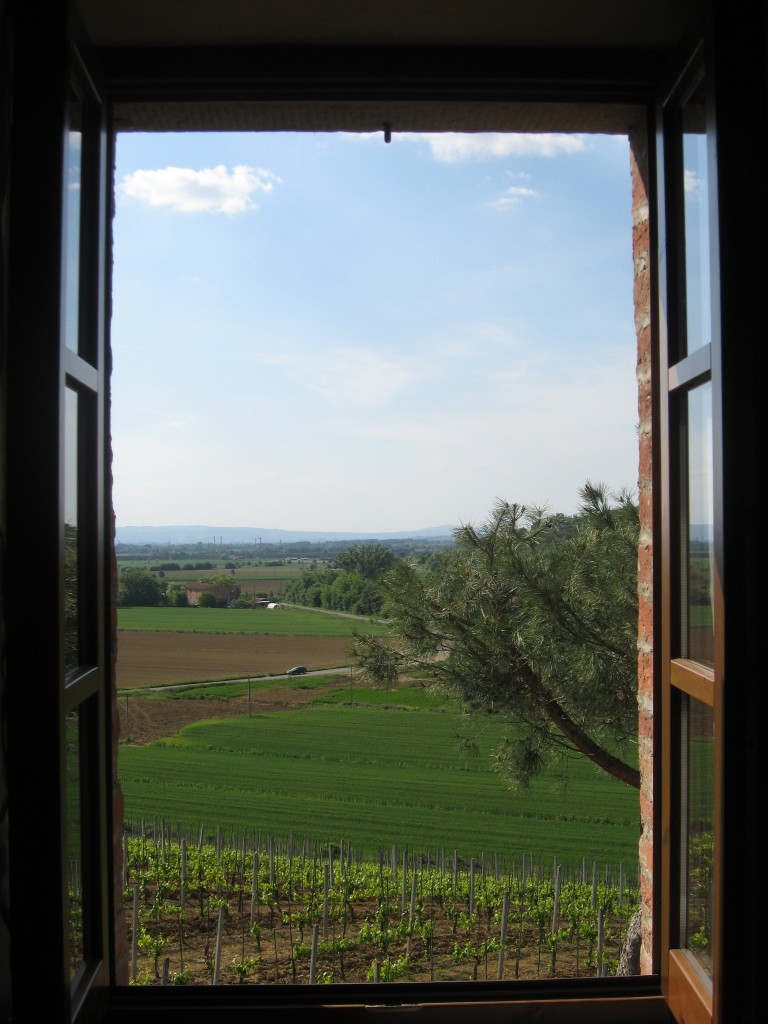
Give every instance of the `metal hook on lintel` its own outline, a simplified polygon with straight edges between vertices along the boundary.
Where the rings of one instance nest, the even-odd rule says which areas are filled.
[[[384,130],[384,139],[385,143],[390,143],[392,135],[392,127],[390,122],[384,122],[383,126]]]

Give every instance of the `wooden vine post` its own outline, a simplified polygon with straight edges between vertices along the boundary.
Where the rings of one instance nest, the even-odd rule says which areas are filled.
[[[507,924],[509,909],[509,892],[505,892],[503,899],[499,954],[498,963],[497,979],[502,980],[503,976],[505,949]]]

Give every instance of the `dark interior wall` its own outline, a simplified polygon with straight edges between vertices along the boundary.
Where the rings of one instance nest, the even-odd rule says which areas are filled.
[[[724,991],[732,1020],[757,1021],[760,998],[758,915],[745,915],[741,879],[760,878],[762,845],[758,835],[759,815],[752,811],[763,801],[760,716],[756,713],[763,687],[761,618],[765,577],[760,536],[765,392],[765,316],[762,284],[765,270],[766,206],[761,201],[768,116],[766,6],[758,4],[748,16],[749,31],[733,15],[732,7],[716,0],[714,34],[720,136],[719,169],[722,206],[721,252],[727,277],[720,297],[729,330],[725,340],[730,352],[723,368],[726,449],[733,457],[725,460],[725,509],[728,575],[723,581],[729,603],[728,679],[732,696],[726,706],[724,785],[729,792],[738,793],[723,824],[727,842],[723,855],[727,875],[740,883],[726,888],[725,932],[740,936],[726,955]],[[8,290],[9,147],[14,107],[13,33],[9,10],[15,8],[11,0],[0,0],[0,1022],[10,1020],[11,986],[8,916],[11,888],[8,868],[7,747],[6,623],[10,590],[6,577],[7,496],[5,491],[8,424],[6,410]],[[18,605],[18,589],[15,582],[11,596]]]
[[[8,153],[12,107],[11,70],[11,34],[6,0],[0,0],[0,460],[0,583],[0,1019],[7,1020],[10,1014],[11,989],[8,918],[10,891],[8,868],[8,828],[6,760],[6,700],[4,604],[5,590],[5,485],[4,460],[6,428],[5,417],[5,382],[6,294],[8,251],[7,229],[9,164]]]

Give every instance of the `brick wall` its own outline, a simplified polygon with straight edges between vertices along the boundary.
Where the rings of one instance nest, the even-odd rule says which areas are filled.
[[[632,179],[632,237],[634,276],[634,299],[637,358],[639,444],[638,480],[641,539],[638,552],[638,587],[639,609],[638,634],[638,728],[641,781],[641,833],[639,853],[643,915],[640,970],[643,975],[652,972],[653,822],[652,818],[653,784],[652,766],[653,712],[652,488],[651,374],[650,228],[649,222],[647,133],[644,128],[630,134],[630,164]]]

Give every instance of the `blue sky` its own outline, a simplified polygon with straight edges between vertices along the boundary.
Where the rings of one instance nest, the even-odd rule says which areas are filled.
[[[572,513],[585,479],[637,488],[637,415],[632,287],[630,170],[627,139],[601,136],[449,135],[381,135],[383,134],[120,134],[117,144],[112,389],[114,499],[118,525],[206,525],[382,533],[482,521],[499,499]]]

